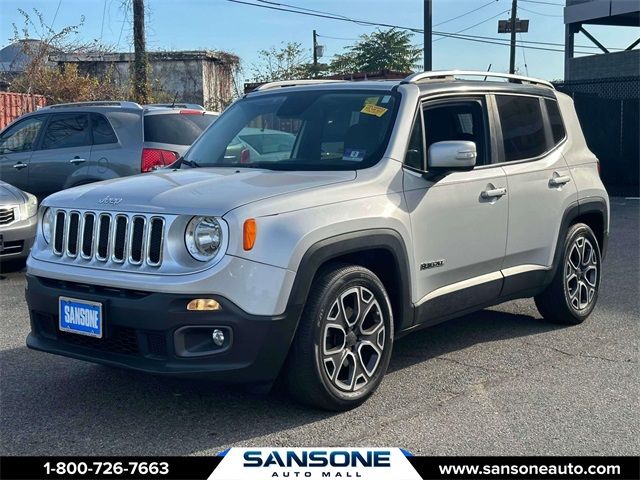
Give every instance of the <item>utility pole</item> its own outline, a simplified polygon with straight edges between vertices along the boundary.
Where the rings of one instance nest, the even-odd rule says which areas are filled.
[[[144,9],[144,0],[132,0],[133,6],[133,16],[134,58],[133,87],[135,100],[140,103],[148,103],[149,97],[147,75],[147,60],[145,42]]]
[[[510,62],[509,73],[514,75],[515,71],[516,49],[516,30],[517,8],[517,0],[512,0],[511,16],[510,21],[510,33],[511,37],[510,42]]]
[[[318,70],[318,65],[317,44],[317,33],[315,29],[313,31],[313,76],[317,78]]]
[[[431,71],[432,69],[432,4],[432,0],[424,0],[424,71]]]

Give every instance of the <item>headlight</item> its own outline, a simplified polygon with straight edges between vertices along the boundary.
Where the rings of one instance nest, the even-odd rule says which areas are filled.
[[[185,233],[185,242],[188,250],[192,257],[200,261],[206,261],[210,260],[217,254],[222,243],[222,228],[216,219],[212,217],[194,217],[188,224]]]
[[[37,213],[38,202],[36,197],[30,193],[24,192],[27,197],[26,203],[20,205],[19,208],[20,215],[19,216],[20,220],[25,220],[32,217],[36,215]]]
[[[47,208],[44,213],[42,218],[42,222],[41,226],[44,239],[48,245],[51,241],[52,234],[54,222],[54,216],[52,208]]]

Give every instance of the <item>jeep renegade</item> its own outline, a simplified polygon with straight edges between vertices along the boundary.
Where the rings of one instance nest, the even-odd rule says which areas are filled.
[[[599,162],[586,145],[571,98],[556,91],[549,82],[524,77],[482,72],[425,72],[397,81],[299,81],[270,83],[236,101],[171,167],[147,174],[78,187],[49,196],[41,206],[37,238],[28,263],[27,299],[32,323],[26,345],[37,350],[144,372],[268,384],[282,374],[296,400],[330,410],[346,410],[362,403],[378,388],[389,364],[394,340],[412,331],[514,298],[533,297],[543,318],[568,325],[583,322],[596,306],[609,227],[609,200],[599,176]],[[497,80],[473,81],[488,76]]]

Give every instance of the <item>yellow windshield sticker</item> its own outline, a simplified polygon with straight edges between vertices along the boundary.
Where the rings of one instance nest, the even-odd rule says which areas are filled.
[[[379,98],[379,97],[375,96],[377,97],[370,97],[365,99],[364,104],[367,105],[377,105]]]
[[[389,110],[386,108],[375,105],[369,104],[367,104],[362,108],[361,113],[372,115],[379,117],[381,117]]]

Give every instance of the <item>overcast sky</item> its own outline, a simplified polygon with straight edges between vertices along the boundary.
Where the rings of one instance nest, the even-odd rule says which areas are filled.
[[[375,27],[266,9],[234,3],[224,0],[145,0],[147,11],[147,42],[149,50],[174,50],[219,49],[239,54],[244,65],[245,77],[249,76],[259,50],[291,41],[300,42],[311,51],[312,30],[316,29],[321,36],[319,41],[325,45],[325,62],[360,35],[373,31]],[[131,11],[122,8],[123,0],[0,0],[0,45],[6,45],[12,37],[12,23],[22,24],[18,8],[31,12],[34,7],[41,12],[49,23],[55,20],[56,28],[79,23],[82,14],[86,19],[79,36],[84,40],[101,39],[104,43],[116,46],[118,51],[132,51]],[[511,0],[433,0],[434,31],[459,32],[464,29],[464,34],[508,39],[508,35],[496,33],[498,20],[508,18]],[[278,3],[302,7],[364,20],[418,28],[422,27],[422,0],[272,0]],[[434,69],[472,69],[485,70],[491,63],[493,71],[507,71],[509,47],[435,36],[434,48]],[[522,34],[522,40],[563,44],[564,33],[562,0],[531,1],[519,0],[519,17],[530,19],[529,33]],[[563,53],[559,51],[546,51],[518,48],[516,65],[523,74],[550,79],[561,79],[563,75]],[[608,48],[625,48],[640,35],[639,28],[602,27],[590,26],[589,30]],[[583,46],[593,45],[583,36],[578,34],[575,44]],[[424,43],[421,34],[415,34],[414,41],[416,45]],[[560,50],[562,46],[546,45],[529,45]],[[446,21],[474,9],[478,10],[451,21]],[[580,51],[596,52],[591,48],[576,47]],[[251,3],[260,3],[256,0],[245,0]]]

